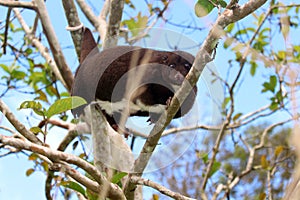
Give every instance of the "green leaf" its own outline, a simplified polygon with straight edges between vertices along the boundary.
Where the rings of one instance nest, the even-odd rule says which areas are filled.
[[[214,162],[212,166],[211,170],[208,176],[210,177],[216,172],[220,169],[221,165],[221,163],[219,162]]]
[[[270,91],[274,93],[275,91],[275,90],[277,83],[277,77],[275,75],[271,75],[273,76],[270,76],[270,78],[269,82],[267,82],[263,83],[264,88],[263,88],[262,92]]]
[[[136,18],[137,19],[132,18],[128,20],[124,20],[123,23],[127,26],[131,33],[133,37],[136,36],[147,27],[148,19],[148,17],[147,16],[143,16],[142,17],[141,12],[139,12]]]
[[[128,174],[125,172],[119,172],[117,173],[112,177],[111,182],[115,184],[119,183],[123,177],[124,177]]]
[[[44,116],[45,114],[44,110],[42,106],[39,102],[33,101],[24,101],[24,103],[23,101],[18,109],[20,110],[21,109],[31,109],[37,114],[41,116]]]
[[[256,62],[252,61],[250,61],[251,69],[250,67],[250,72],[251,76],[254,76],[256,72],[256,70],[258,66]]]
[[[3,64],[0,64],[0,66],[5,72],[10,73],[10,70],[8,66]]]
[[[26,54],[29,55],[34,51],[30,48],[27,48],[25,51]]]
[[[213,9],[215,7],[210,1],[206,0],[198,0],[194,7],[195,13],[197,17],[203,17],[209,14]]]
[[[236,24],[233,23],[229,24],[226,28],[226,32],[231,32],[235,26],[235,25]]]
[[[272,102],[270,106],[269,105],[270,110],[274,111],[275,110],[278,108],[278,103],[274,102]]]
[[[209,159],[208,157],[208,153],[199,153],[198,158],[199,156],[202,160],[204,164],[207,164]]]
[[[222,109],[225,109],[227,105],[230,101],[231,100],[230,97],[226,97],[223,102],[222,105]]]
[[[35,108],[40,109],[41,107],[41,105],[40,104],[36,104],[38,103],[34,101],[25,101],[23,102],[22,102],[19,108],[20,109],[22,109]]]
[[[286,51],[279,51],[277,55],[277,58],[281,61],[285,60],[286,58]]]
[[[58,100],[53,104],[52,104],[46,112],[46,116],[49,118],[53,116],[54,115],[59,114],[78,107],[87,103],[82,97],[74,96],[70,97],[69,97],[62,99]]]
[[[225,8],[227,5],[227,3],[225,1],[221,0],[219,0],[219,5],[220,3],[221,7]]]
[[[43,131],[38,127],[32,127],[31,126],[30,131],[34,133],[34,134],[43,133]]]
[[[276,91],[275,90],[275,88],[277,84],[277,77],[275,75],[271,75],[273,76],[270,76],[270,85],[272,88],[272,92]]]
[[[26,75],[26,73],[22,71],[17,70],[13,70],[11,73],[12,78],[19,80],[25,79],[24,78]]]
[[[76,191],[80,193],[84,196],[86,196],[85,191],[85,190],[82,186],[75,182],[71,181],[63,181],[62,180],[61,185],[65,187]]]

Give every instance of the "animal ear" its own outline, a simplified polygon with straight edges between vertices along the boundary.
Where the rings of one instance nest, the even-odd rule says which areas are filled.
[[[96,41],[95,41],[91,32],[88,28],[85,27],[83,33],[83,35],[81,43],[81,47],[80,60],[80,64],[82,63],[87,56],[97,45]]]

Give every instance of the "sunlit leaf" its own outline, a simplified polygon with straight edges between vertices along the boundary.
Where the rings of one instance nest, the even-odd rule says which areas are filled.
[[[28,158],[28,160],[37,160],[39,158],[37,154],[36,153],[32,153]]]
[[[28,169],[26,172],[26,176],[29,176],[34,172],[36,171],[32,168]]]
[[[279,147],[278,145],[275,149],[274,153],[275,157],[278,157],[284,149],[284,148],[281,144]]]
[[[41,165],[46,172],[50,171],[49,170],[49,164],[45,161],[44,160],[41,164]]]
[[[227,105],[230,101],[231,100],[230,97],[226,97],[223,102],[222,105],[222,109],[225,109]]]
[[[267,196],[266,197],[266,193],[260,193],[259,196],[259,200],[265,200]]]
[[[49,102],[48,101],[46,94],[41,90],[39,90],[36,92],[39,96],[34,99],[36,100],[40,100],[45,102]]]
[[[42,106],[39,102],[33,101],[24,101],[24,103],[23,101],[18,109],[20,110],[21,109],[31,109],[37,114],[41,116],[44,116],[45,115],[44,110],[42,107]]]
[[[43,132],[40,128],[35,126],[36,127],[32,127],[31,126],[30,131],[34,133],[34,134],[43,133]]]
[[[264,169],[268,168],[269,164],[267,160],[266,155],[262,155],[260,161],[261,159],[261,165],[263,169]]]
[[[3,64],[0,64],[0,66],[5,72],[10,73],[10,70],[8,66]]]
[[[232,23],[228,25],[225,30],[228,32],[231,32],[235,26],[235,23]]]
[[[240,116],[241,118],[242,114],[243,113],[238,113],[233,117],[233,121],[235,121],[239,119]]]
[[[46,116],[49,118],[53,116],[54,115],[59,114],[78,107],[87,103],[82,97],[74,96],[70,97],[69,97],[62,99],[57,100],[54,104],[52,104],[48,110],[47,109]]]
[[[206,0],[198,0],[194,7],[195,13],[197,17],[203,17],[209,14],[213,9],[215,7],[210,1]]]
[[[159,195],[155,194],[153,194],[152,197],[153,200],[159,200]]]

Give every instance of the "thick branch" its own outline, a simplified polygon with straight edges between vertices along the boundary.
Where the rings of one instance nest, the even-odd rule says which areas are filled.
[[[0,5],[8,7],[16,8],[17,7],[30,9],[34,9],[32,10],[36,9],[36,6],[34,2],[30,2],[14,1],[0,0]]]
[[[124,5],[124,0],[111,0],[109,14],[110,12],[109,18],[109,22],[107,27],[106,36],[104,41],[103,48],[109,48],[117,45],[119,33],[120,24],[122,16]]]
[[[44,0],[35,0],[36,5],[37,7],[37,11],[40,17],[44,31],[44,32],[46,36],[52,53],[55,61],[62,76],[66,84],[68,92],[69,90],[70,92],[72,87],[73,81],[73,75],[70,69],[67,64],[64,56],[55,33],[52,24],[48,15],[48,12],[46,8]]]
[[[121,189],[117,185],[113,184],[106,180],[106,179],[95,167],[86,161],[74,155],[55,150],[45,147],[31,143],[32,142],[22,141],[22,140],[0,135],[0,142],[4,144],[5,145],[13,146],[13,147],[21,149],[26,150],[43,155],[50,159],[52,161],[58,163],[62,161],[66,162],[70,164],[73,164],[81,168],[87,172],[89,174],[98,182],[101,187],[104,184],[108,186],[108,191],[107,196],[112,199],[120,199],[125,200],[125,198]]]
[[[81,40],[83,28],[80,28],[81,23],[74,3],[74,0],[64,0],[62,1],[69,27],[71,28],[75,27],[79,27],[78,29],[71,31],[71,33],[72,39],[74,44],[78,59],[80,58],[80,54]]]
[[[68,175],[78,182],[83,185],[87,188],[91,190],[96,193],[97,193],[102,190],[101,189],[100,185],[96,182],[83,175],[76,170],[69,166],[70,165],[64,164],[61,165],[59,164],[63,171]]]
[[[26,129],[26,127],[20,122],[18,120],[10,110],[6,104],[0,99],[0,110],[5,116],[11,124],[15,127],[17,131],[27,139],[32,142],[37,144],[41,145],[43,144],[33,133]]]

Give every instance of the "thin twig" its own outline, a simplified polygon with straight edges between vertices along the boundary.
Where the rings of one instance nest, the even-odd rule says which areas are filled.
[[[148,186],[154,189],[155,189],[161,193],[174,199],[179,200],[195,200],[195,199],[184,196],[179,193],[172,191],[168,189],[163,186],[156,183],[148,179],[146,179],[136,176],[132,176],[130,181],[138,185],[143,185]]]

